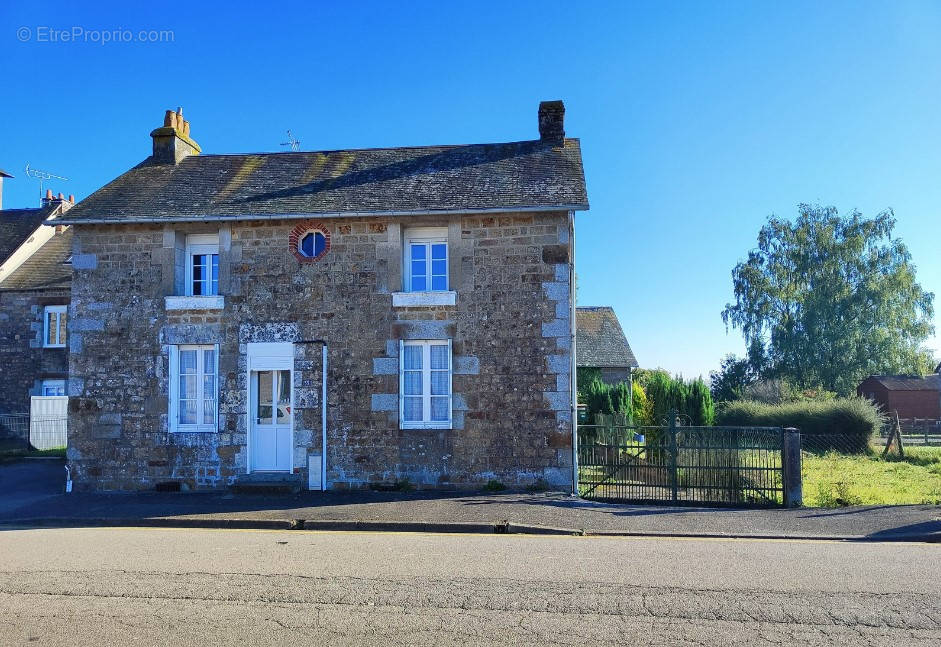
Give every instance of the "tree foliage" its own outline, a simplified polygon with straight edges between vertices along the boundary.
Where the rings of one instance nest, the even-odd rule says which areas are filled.
[[[715,401],[720,402],[732,401],[742,398],[745,389],[758,378],[747,358],[741,358],[733,354],[729,354],[720,362],[720,371],[711,371],[710,376],[710,390]]]
[[[896,219],[890,210],[868,219],[856,211],[841,217],[835,208],[801,204],[796,221],[771,217],[759,233],[758,247],[732,270],[735,300],[721,312],[725,324],[741,330],[749,346],[748,367],[763,378],[781,377],[800,389],[820,387],[842,394],[850,394],[867,375],[879,373],[926,373],[932,359],[923,346],[932,333],[933,295],[917,283],[908,248],[898,239],[891,238]]]
[[[690,423],[695,426],[709,426],[714,424],[715,420],[715,409],[712,397],[709,388],[701,378],[697,378],[688,384],[687,388],[686,405],[686,413],[690,419]]]
[[[589,420],[594,422],[596,414],[627,414],[636,426],[667,424],[671,410],[678,414],[682,422],[698,426],[715,424],[715,409],[710,391],[702,379],[685,382],[682,377],[672,377],[663,370],[645,371],[643,379],[609,385],[596,377],[585,386],[583,402],[587,407]],[[646,389],[641,385],[641,381],[646,382]]]
[[[589,413],[589,420],[594,420],[594,415],[598,413],[610,414],[614,412],[613,403],[611,395],[611,387],[605,383],[599,378],[595,378],[587,385],[585,402]]]
[[[632,381],[632,420],[635,425],[645,426],[654,424],[651,405],[643,388],[638,381]]]

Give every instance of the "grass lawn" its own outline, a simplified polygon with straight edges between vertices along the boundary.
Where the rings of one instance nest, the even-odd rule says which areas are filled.
[[[0,459],[13,459],[25,457],[65,457],[66,451],[66,447],[55,448],[44,450],[31,449],[19,441],[5,441],[0,441]]]
[[[846,455],[834,453],[819,455],[804,453],[802,457],[803,497],[804,505],[818,507],[832,507],[848,505],[910,504],[941,504],[941,447],[905,447],[905,458],[890,455],[883,459],[878,453],[867,455]]]

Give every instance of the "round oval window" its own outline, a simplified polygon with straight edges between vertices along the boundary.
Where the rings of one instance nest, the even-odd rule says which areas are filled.
[[[298,244],[299,251],[304,257],[314,258],[320,255],[325,251],[326,243],[326,238],[322,232],[317,231],[310,232],[302,236]]]

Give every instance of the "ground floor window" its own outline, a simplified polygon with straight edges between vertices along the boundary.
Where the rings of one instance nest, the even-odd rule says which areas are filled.
[[[65,380],[61,379],[49,379],[41,381],[40,396],[66,396],[65,387]]]
[[[170,395],[169,410],[171,431],[184,432],[188,431],[209,432],[217,430],[218,400],[218,345],[179,345],[170,347]]]
[[[451,340],[409,340],[400,342],[400,428],[451,428],[451,374]]]

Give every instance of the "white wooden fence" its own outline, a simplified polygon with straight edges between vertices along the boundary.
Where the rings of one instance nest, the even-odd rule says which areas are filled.
[[[67,422],[68,396],[33,396],[31,399],[29,443],[36,449],[42,450],[67,447]]]

